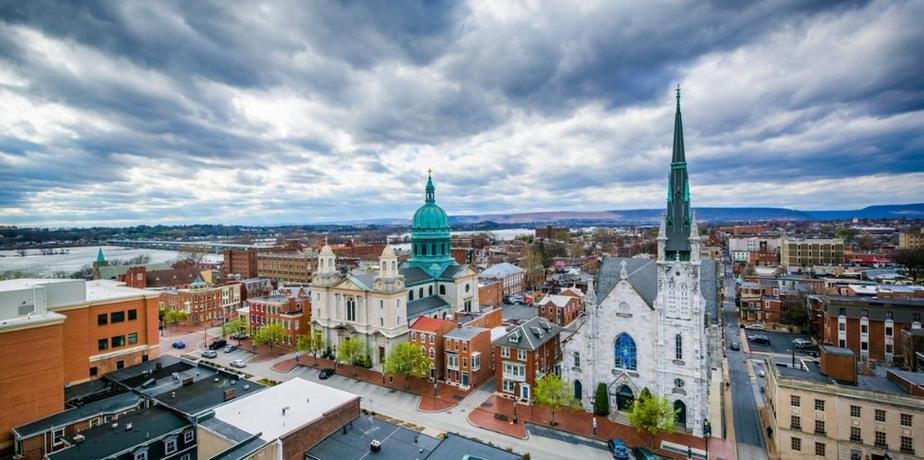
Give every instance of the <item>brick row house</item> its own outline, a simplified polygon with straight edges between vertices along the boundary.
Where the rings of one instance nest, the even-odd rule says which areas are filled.
[[[583,302],[583,293],[579,290],[575,288],[568,288],[562,290],[560,294],[556,295],[548,295],[538,302],[539,316],[540,316],[563,327],[568,325],[580,316],[584,309]]]
[[[282,345],[289,346],[295,346],[299,335],[309,334],[309,328],[311,312],[311,304],[310,293],[304,288],[282,288],[276,294],[249,299],[249,324],[251,335],[265,325],[272,324],[280,324],[285,332],[282,341]]]
[[[445,366],[444,378],[446,383],[465,389],[477,387],[491,377],[493,371],[491,357],[492,348],[491,343],[491,331],[485,328],[475,327],[462,327],[444,334]]]
[[[494,343],[496,384],[496,391],[500,396],[528,403],[532,398],[532,390],[538,379],[549,373],[557,373],[561,359],[560,338],[561,327],[543,318],[536,317],[514,327]]]
[[[236,317],[236,313],[241,304],[241,286],[238,282],[219,286],[210,286],[198,278],[189,288],[164,291],[160,294],[160,307],[169,309],[185,311],[188,316],[185,324],[198,324],[209,321],[218,322]]]
[[[409,333],[408,337],[410,342],[420,347],[422,353],[433,360],[433,367],[430,372],[429,379],[432,381],[439,380],[443,380],[445,375],[443,363],[444,353],[444,340],[443,335],[457,328],[457,324],[453,321],[445,319],[433,318],[423,316],[418,318],[409,326]]]

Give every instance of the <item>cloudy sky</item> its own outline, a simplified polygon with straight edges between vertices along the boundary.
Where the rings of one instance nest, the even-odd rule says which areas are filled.
[[[662,207],[670,157],[675,85],[683,87],[683,117],[694,204],[698,206],[782,206],[800,209],[849,209],[875,204],[924,202],[924,1],[841,2],[515,2],[268,2],[57,2],[0,0],[0,224],[57,226],[156,223],[297,223],[409,216],[422,200],[427,168],[433,168],[438,201],[451,214],[577,209],[596,210]]]

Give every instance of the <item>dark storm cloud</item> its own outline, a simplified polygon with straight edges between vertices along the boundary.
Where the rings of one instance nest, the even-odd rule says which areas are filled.
[[[780,195],[728,196],[728,203],[854,206],[856,198],[813,192],[813,182],[863,180],[902,187],[902,191],[871,190],[869,201],[922,200],[924,192],[906,192],[924,170],[924,32],[914,21],[924,15],[924,5],[914,2],[606,2],[600,5],[432,2],[58,2],[40,0],[29,2],[0,2],[0,176],[0,223],[98,223],[216,221],[265,223],[332,220],[347,213],[355,218],[401,216],[419,203],[423,170],[435,166],[441,204],[469,212],[587,207],[595,209],[659,206],[669,153],[672,118],[670,88],[680,81],[689,90],[684,111],[691,176],[696,186],[746,190],[740,183],[773,183]]]

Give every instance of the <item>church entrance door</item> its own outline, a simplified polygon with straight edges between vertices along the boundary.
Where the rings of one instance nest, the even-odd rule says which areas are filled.
[[[674,402],[674,408],[676,415],[677,419],[677,424],[681,426],[685,431],[687,427],[687,416],[685,403],[679,400]]]
[[[579,380],[575,380],[574,383],[574,398],[581,402],[582,399],[582,384]]]
[[[379,363],[384,364],[385,360],[385,347],[383,346],[379,346],[378,349]]]
[[[634,394],[631,389],[631,388],[626,385],[621,385],[617,390],[616,396],[617,400],[617,409],[621,411],[628,411],[631,407],[634,401]]]

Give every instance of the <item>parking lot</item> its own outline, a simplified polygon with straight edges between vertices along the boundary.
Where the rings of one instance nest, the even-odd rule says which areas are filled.
[[[751,352],[766,353],[777,353],[784,354],[788,353],[795,348],[796,354],[808,354],[808,351],[814,350],[814,346],[803,350],[794,347],[793,340],[799,338],[806,340],[811,341],[811,337],[806,334],[799,334],[771,331],[745,330],[746,335],[749,337],[756,335],[763,335],[769,338],[771,344],[757,344],[750,340],[748,342]]]
[[[217,355],[215,358],[202,358],[225,366],[230,366],[230,361],[241,360],[246,363],[255,357],[257,355],[251,351],[236,347],[233,351],[226,353],[223,348],[216,351]],[[198,358],[202,357],[202,352],[207,351],[207,348],[202,348],[189,352],[191,354]]]

